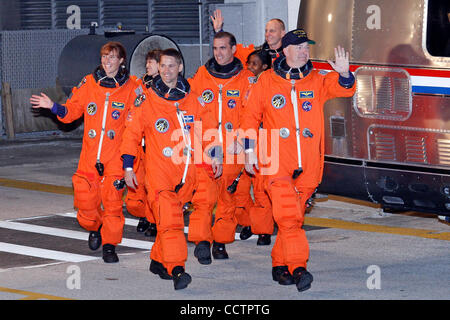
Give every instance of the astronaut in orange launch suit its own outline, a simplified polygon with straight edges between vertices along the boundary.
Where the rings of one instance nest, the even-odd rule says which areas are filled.
[[[215,34],[213,42],[214,57],[198,69],[195,75],[189,81],[193,90],[201,95],[204,106],[211,111],[215,119],[214,125],[209,128],[218,133],[220,147],[214,150],[223,160],[223,175],[217,180],[212,179],[202,167],[198,169],[199,181],[199,187],[193,199],[194,210],[190,217],[188,240],[196,243],[195,255],[201,264],[208,264],[212,262],[210,247],[212,242],[212,254],[215,259],[228,259],[228,254],[225,248],[225,244],[233,242],[235,238],[235,232],[238,222],[236,215],[236,201],[235,196],[227,191],[227,187],[231,185],[243,167],[242,160],[240,165],[236,156],[227,152],[227,148],[234,144],[236,140],[235,134],[239,126],[239,121],[247,94],[254,78],[252,72],[243,68],[241,61],[233,56],[236,49],[236,39],[232,34],[225,32],[220,32]],[[214,225],[211,229],[212,211],[217,200],[217,204]],[[242,224],[251,225],[247,214],[245,220]]]
[[[153,81],[147,96],[142,93],[129,114],[121,147],[121,151],[125,170],[125,180],[129,188],[135,188],[137,181],[133,169],[133,160],[137,156],[142,137],[145,137],[146,146],[145,161],[146,174],[145,181],[149,200],[157,225],[157,236],[150,255],[151,260],[150,271],[158,275],[163,279],[172,279],[176,290],[186,288],[193,278],[184,270],[187,257],[187,246],[184,229],[183,204],[191,200],[194,191],[197,187],[196,167],[193,161],[203,163],[202,132],[202,126],[210,127],[213,120],[210,111],[199,103],[198,96],[191,92],[189,83],[179,74],[183,67],[181,55],[175,48],[162,51],[159,66],[159,74]],[[209,165],[217,178],[222,172],[222,165],[213,159]]]
[[[302,228],[306,203],[322,179],[324,159],[324,119],[323,108],[326,100],[336,97],[351,97],[356,90],[355,79],[349,69],[349,55],[342,47],[335,48],[336,62],[328,61],[335,71],[329,73],[313,69],[309,56],[309,45],[316,43],[309,39],[303,28],[289,31],[282,39],[284,56],[275,60],[273,69],[262,74],[252,89],[242,118],[241,127],[243,131],[256,131],[262,121],[264,129],[268,131],[266,141],[258,140],[259,158],[254,149],[254,141],[249,138],[244,138],[245,166],[247,171],[253,175],[258,168],[265,177],[265,187],[271,199],[274,219],[278,226],[277,238],[272,251],[272,279],[284,285],[295,283],[299,292],[309,289],[313,280],[311,273],[306,270],[309,253],[309,247],[305,232]],[[270,157],[271,161],[264,161]]]
[[[103,244],[103,260],[108,263],[120,261],[114,249],[122,240],[124,221],[122,210],[122,196],[124,189],[120,182],[123,177],[122,161],[120,157],[119,148],[125,126],[125,120],[129,108],[133,103],[136,97],[136,85],[135,81],[130,80],[128,71],[125,66],[126,62],[126,50],[119,42],[108,42],[100,50],[101,64],[93,73],[85,76],[78,86],[72,90],[71,94],[64,106],[54,103],[44,94],[31,96],[30,101],[34,108],[47,108],[57,115],[57,119],[65,123],[70,123],[84,115],[84,132],[81,152],[77,170],[72,178],[74,190],[74,206],[78,209],[77,218],[81,226],[90,232],[88,241],[90,249],[95,250]]]
[[[138,232],[145,232],[145,236],[156,236],[156,226],[155,219],[147,200],[147,194],[144,181],[145,177],[145,140],[143,140],[143,146],[139,149],[140,155],[137,156],[135,160],[134,167],[138,183],[136,189],[128,188],[125,202],[127,210],[130,214],[139,218],[139,222],[136,228]],[[134,80],[138,83],[136,84],[143,89],[145,95],[150,87],[153,79],[158,73],[158,66],[160,57],[161,49],[155,49],[148,52],[146,56],[146,73],[140,78]],[[132,78],[136,78],[133,75]]]
[[[236,51],[234,55],[244,63],[247,61],[249,55],[255,50],[261,50],[265,52],[270,55],[272,61],[279,57],[283,54],[282,49],[282,43],[281,41],[286,32],[285,29],[285,23],[281,19],[275,18],[268,21],[265,26],[265,42],[260,46],[256,46],[252,44],[245,46],[242,44],[236,44]],[[210,17],[215,32],[223,31],[224,19],[220,9],[216,9]]]

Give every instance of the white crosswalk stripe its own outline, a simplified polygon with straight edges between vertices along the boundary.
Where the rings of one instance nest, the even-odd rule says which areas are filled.
[[[4,222],[0,221],[0,228],[4,228],[22,231],[37,233],[55,236],[87,241],[89,232],[76,231],[57,228],[47,227],[27,224],[14,222],[10,222],[6,221]],[[150,250],[153,244],[152,242],[148,241],[144,241],[129,239],[124,238],[119,245],[124,246],[147,250]]]
[[[125,218],[125,224],[131,226],[137,226],[138,222],[138,219],[135,219]],[[61,214],[59,215],[63,216],[75,218],[76,218],[76,214],[75,212],[73,212]],[[239,233],[236,233],[235,236],[235,240],[240,240]],[[189,229],[186,225],[184,228],[184,233],[187,234]],[[253,235],[248,239],[257,239],[258,237],[257,235]]]
[[[74,263],[102,259],[98,254],[90,255],[91,251],[87,248],[86,255],[68,252],[64,249],[59,248],[55,250],[50,250],[54,248],[40,248],[40,243],[38,239],[33,245],[19,243],[21,241],[13,237],[12,244],[4,240],[0,242],[0,253],[13,254],[20,256],[28,256],[40,259],[49,259],[64,262],[72,262]],[[0,221],[0,229],[7,233],[7,230],[24,232],[62,238],[86,241],[86,249],[89,232],[80,228],[80,231],[66,229],[62,228],[37,225],[31,222],[49,218],[53,216],[42,216],[15,220],[11,221]],[[121,243],[117,246],[128,247],[139,251],[150,251],[154,242],[133,239],[123,238]],[[127,224],[136,226],[139,221],[135,219],[127,219]],[[60,216],[76,218],[76,213],[69,213],[67,214],[58,214]],[[120,255],[120,248],[117,253]],[[0,266],[0,270],[5,271]],[[67,248],[71,248],[69,244]]]
[[[18,245],[2,242],[0,242],[0,251],[5,252],[36,257],[63,261],[76,263],[81,262],[99,259],[98,257],[83,255],[51,250],[38,248],[27,246]]]
[[[26,232],[48,236],[77,240],[87,241],[90,233],[80,228],[80,231],[56,227],[43,226],[34,223],[33,220],[48,219],[57,216],[76,219],[76,212],[71,212],[52,215],[27,218],[5,221],[0,221],[0,229]],[[19,243],[9,243],[6,241],[0,243],[0,252],[34,257],[44,259],[48,259],[65,262],[71,262],[76,263],[86,261],[96,260],[102,258],[98,254],[94,255],[86,255],[62,251],[49,249],[39,248],[40,243],[38,241],[30,246]],[[139,250],[150,251],[154,242],[125,238],[124,237],[118,246],[126,247]],[[137,218],[125,218],[125,225],[135,227],[138,225],[139,221]],[[235,239],[240,241],[239,233],[236,233]],[[189,230],[186,225],[184,231],[186,235]],[[258,238],[254,234],[251,238]],[[86,253],[91,253],[87,248]],[[120,248],[118,253],[120,254]]]

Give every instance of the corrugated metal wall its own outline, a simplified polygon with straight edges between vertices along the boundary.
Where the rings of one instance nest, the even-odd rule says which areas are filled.
[[[121,23],[124,29],[131,29],[137,31],[146,31],[149,23],[148,16],[148,0],[129,0],[125,1],[121,0],[105,0],[99,1],[100,5],[100,25],[106,27],[115,27],[117,23]]]
[[[189,40],[193,38],[198,38],[199,30],[199,16],[198,14],[199,10],[197,1],[187,0],[168,1],[162,0],[151,0],[151,32],[159,34],[164,34],[176,39],[180,39]]]
[[[200,4],[198,0],[78,0],[15,0],[20,2],[20,8],[21,30],[50,29],[67,29],[67,19],[74,13],[67,8],[72,5],[79,6],[81,14],[80,28],[89,28],[92,22],[97,22],[100,28],[115,28],[119,22],[123,29],[130,29],[139,32],[149,32],[168,36],[180,43],[199,43],[199,5],[202,6],[202,41],[209,41],[209,36],[212,31],[209,21],[209,4],[225,3],[223,0],[202,0]]]
[[[199,52],[199,4],[197,0],[46,0],[8,0],[16,10],[14,16],[4,6],[0,7],[1,18],[8,21],[6,29],[0,29],[0,80],[10,85],[13,107],[14,134],[38,132],[61,129],[60,124],[48,117],[37,117],[30,112],[29,95],[45,91],[54,100],[62,103],[66,97],[55,82],[57,75],[57,63],[60,52],[67,42],[75,36],[88,33],[91,22],[97,22],[99,28],[97,34],[116,28],[119,21],[126,30],[134,30],[138,33],[148,32],[167,36],[179,44],[182,51],[189,63],[185,66],[189,77],[195,72],[201,62],[198,58],[201,53],[204,60],[208,54],[206,49],[212,32],[209,21],[209,13],[210,4],[223,3],[223,0],[203,0],[200,8],[202,13],[202,41],[204,50]],[[0,137],[5,134],[3,107],[0,101]]]
[[[20,7],[21,27],[23,30],[40,29],[48,29],[52,27],[52,19],[51,0],[20,0]]]
[[[68,7],[75,4],[79,7],[82,14],[81,15],[80,28],[88,28],[94,20],[98,23],[99,18],[99,14],[98,1],[86,0],[80,0],[76,1],[70,0],[59,0],[57,1],[52,1],[53,22],[52,27],[59,29],[63,29],[67,28],[66,22],[68,17],[71,13],[67,13]]]

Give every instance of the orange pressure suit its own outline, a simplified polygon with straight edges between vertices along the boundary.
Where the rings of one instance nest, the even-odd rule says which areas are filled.
[[[260,235],[272,235],[274,228],[274,223],[272,213],[272,205],[269,197],[265,190],[264,181],[264,176],[261,175],[260,172],[255,172],[255,175],[251,179],[253,186],[254,203],[248,210],[249,216],[251,223],[251,227],[252,233]]]
[[[236,47],[237,49],[234,55],[236,57],[246,66],[246,64],[248,57],[252,52],[256,50],[260,50],[267,51],[271,58],[272,58],[272,62],[273,64],[274,60],[283,55],[282,48],[282,47],[275,50],[270,48],[266,41],[263,45],[256,47],[252,44],[245,46],[242,44],[237,44]]]
[[[285,57],[275,60],[274,69],[263,73],[253,87],[248,100],[241,125],[243,130],[251,129],[256,130],[261,122],[267,131],[267,140],[257,142],[259,147],[267,150],[262,156],[264,161],[271,157],[270,163],[260,163],[260,173],[265,177],[265,187],[272,201],[273,217],[279,228],[276,241],[272,251],[272,266],[287,266],[291,275],[297,267],[305,267],[309,256],[309,247],[304,230],[301,228],[304,220],[305,203],[312,194],[322,179],[324,156],[324,122],[323,105],[329,99],[336,97],[349,97],[354,94],[356,86],[352,83],[352,87],[344,87],[341,83],[341,79],[336,72],[324,73],[312,68],[312,64],[308,62],[308,69],[302,74],[297,72],[297,80],[287,68],[283,68]],[[295,99],[298,106],[300,144],[302,173],[294,180],[293,174],[294,170],[299,168],[297,152],[295,115],[293,108],[293,101],[291,97]],[[258,156],[260,162],[262,158]]]
[[[238,204],[242,204],[236,210],[236,216],[241,218],[244,224],[242,225],[250,225],[252,233],[257,234],[272,234],[274,229],[270,200],[264,189],[263,179],[259,173],[256,173],[255,176],[251,177],[244,171],[237,187],[235,196]],[[272,59],[272,62],[282,54],[282,47],[276,50],[270,49],[270,48],[266,41],[262,46],[256,47],[252,44],[245,46],[241,44],[236,45],[237,50],[234,56],[241,60],[241,62],[245,65],[250,54],[255,50],[261,49],[262,50],[267,51]],[[254,203],[249,193],[252,182],[253,184]]]
[[[243,69],[242,63],[234,57],[232,71],[224,73],[217,72],[217,63],[213,57],[204,65],[200,67],[194,77],[189,81],[193,90],[200,95],[202,104],[210,110],[215,120],[214,126],[204,127],[204,131],[210,129],[218,134],[213,141],[218,142],[220,131],[222,135],[221,150],[215,152],[223,152],[223,175],[215,181],[203,168],[199,168],[198,172],[199,186],[193,198],[194,211],[190,216],[188,240],[197,243],[204,241],[212,242],[213,241],[224,244],[233,242],[235,238],[235,232],[237,224],[250,225],[248,215],[241,214],[242,221],[238,221],[235,215],[236,203],[235,196],[227,191],[227,187],[231,185],[243,167],[243,160],[238,165],[238,159],[236,155],[225,154],[227,147],[236,140],[236,131],[239,126],[239,120],[243,102],[247,95],[249,86],[253,79],[253,75],[250,71]],[[217,200],[214,225],[211,229],[212,211]],[[221,100],[222,119],[219,124],[220,103]]]
[[[128,188],[127,193],[125,200],[126,205],[128,212],[134,216],[141,218],[146,218],[149,223],[155,224],[155,219],[152,211],[147,200],[147,192],[145,188],[145,158],[144,147],[140,148],[134,164],[134,168],[138,184],[137,189]],[[137,86],[143,88],[143,94],[148,96],[148,89],[150,86],[151,80],[149,76],[145,75],[142,78],[136,79]]]
[[[150,255],[151,259],[163,264],[171,276],[174,266],[184,266],[187,259],[187,245],[184,231],[183,204],[191,200],[193,192],[197,185],[194,161],[202,162],[202,146],[198,137],[201,137],[201,121],[205,124],[212,121],[209,111],[201,106],[195,94],[181,94],[173,89],[169,92],[179,93],[173,96],[158,89],[162,79],[157,75],[147,96],[142,98],[143,102],[140,106],[133,108],[128,118],[121,148],[121,153],[125,155],[138,156],[138,151],[143,135],[146,143],[145,163],[146,173],[145,182],[148,193],[148,200],[156,220],[157,228],[157,236]],[[186,167],[186,160],[188,152],[190,152],[191,156],[184,183],[180,189],[176,191],[177,186],[181,183]],[[183,78],[184,81],[178,81],[179,86],[185,93],[189,92],[189,86]],[[187,145],[187,136],[190,137],[192,153]],[[181,128],[179,114],[182,118],[183,130]]]
[[[241,213],[246,215],[250,221],[251,231],[253,234],[264,235],[271,235],[274,230],[274,223],[272,215],[272,209],[270,200],[264,188],[264,177],[259,172],[255,172],[255,175],[252,176],[245,171],[242,174],[238,184],[235,197],[236,197],[238,206],[236,209],[236,213],[237,217]],[[251,198],[250,193],[251,186],[253,183],[253,190],[254,202]],[[255,83],[259,77],[254,77],[253,83]],[[244,116],[245,112],[242,112],[240,116]]]
[[[245,46],[242,44],[236,44],[236,51],[234,55],[236,57],[240,60],[245,67],[246,69],[246,64],[248,56],[255,50],[255,48],[254,44],[250,44],[249,46]]]
[[[122,162],[120,156],[119,148],[125,126],[125,120],[130,106],[136,97],[135,91],[136,83],[128,78],[128,74],[119,73],[114,81],[110,78],[101,79],[104,71],[98,67],[94,73],[86,76],[77,87],[73,89],[71,96],[65,104],[66,114],[61,117],[58,113],[58,119],[65,123],[70,123],[84,115],[84,132],[81,152],[77,170],[72,178],[74,190],[74,205],[78,210],[77,218],[81,226],[89,231],[97,231],[101,225],[101,233],[102,243],[116,245],[121,242],[124,222],[122,210],[122,200],[123,188],[119,190],[112,183],[123,178]],[[101,176],[96,167],[97,162],[103,164],[104,170]]]

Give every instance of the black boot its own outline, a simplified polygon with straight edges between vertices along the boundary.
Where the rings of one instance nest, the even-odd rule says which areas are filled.
[[[139,220],[139,222],[136,229],[137,231],[137,232],[141,233],[145,231],[149,228],[150,224],[147,220],[146,218],[142,218],[142,216]]]
[[[156,224],[150,223],[148,229],[146,230],[144,235],[148,237],[156,237],[157,233],[157,231]]]
[[[273,280],[278,282],[279,284],[284,285],[291,285],[295,283],[293,276],[289,273],[288,268],[287,266],[277,266],[272,268],[272,274]]]
[[[103,259],[105,263],[114,263],[119,262],[119,259],[116,253],[115,252],[115,246],[111,244],[104,244],[103,247]]]
[[[295,283],[299,292],[301,292],[307,290],[311,287],[311,283],[313,282],[313,278],[312,274],[308,272],[305,268],[301,267],[299,267],[294,270],[293,275]]]
[[[175,290],[178,290],[186,288],[191,282],[192,280],[191,276],[189,274],[185,272],[184,268],[180,266],[173,267],[172,274],[174,285]]]
[[[200,241],[196,246],[194,251],[194,255],[198,260],[200,264],[207,265],[212,263],[210,247],[210,243],[207,241]]]
[[[259,246],[270,245],[271,243],[271,235],[269,234],[260,234],[259,236],[258,234],[258,238],[257,245]]]
[[[163,264],[155,260],[151,260],[150,266],[149,269],[153,274],[159,275],[160,278],[166,280],[172,280],[172,276],[169,275],[166,268],[163,265]]]
[[[225,247],[225,244],[219,243],[214,241],[213,243],[212,252],[214,259],[227,259],[229,258]]]
[[[240,233],[240,238],[241,240],[245,240],[251,237],[253,234],[251,230],[251,228],[250,226],[246,226],[244,227],[243,227]]]
[[[89,248],[94,251],[98,249],[101,246],[102,242],[101,233],[100,231],[102,226],[100,226],[98,230],[99,231],[93,231],[89,232],[88,243]]]

